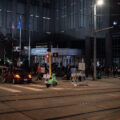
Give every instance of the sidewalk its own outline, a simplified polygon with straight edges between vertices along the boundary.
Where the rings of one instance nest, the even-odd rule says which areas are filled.
[[[79,83],[81,84],[79,86],[75,86],[73,85],[71,80],[63,80],[62,78],[58,77],[57,78],[58,82],[58,86],[56,87],[65,88],[77,88],[84,89],[82,88],[86,89],[90,88],[88,89],[93,89],[97,88],[98,89],[113,88],[120,88],[120,78],[116,78],[110,77],[108,78],[96,79],[96,81],[93,81],[93,78],[91,77],[86,78],[86,80]],[[35,81],[35,78],[33,78],[33,82],[37,84],[44,84],[44,81],[39,81],[41,80]]]

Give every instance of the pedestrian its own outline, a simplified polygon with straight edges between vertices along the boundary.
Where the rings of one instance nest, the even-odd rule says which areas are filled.
[[[42,79],[41,78],[41,68],[40,64],[38,64],[37,71],[37,79],[36,80]]]
[[[114,66],[113,69],[113,76],[115,77],[117,73],[117,66]]]
[[[45,63],[44,67],[45,65],[45,73],[47,74],[49,72],[47,64]]]
[[[66,70],[66,74],[67,80],[70,80],[71,74],[71,66],[69,65],[67,65]]]
[[[88,71],[89,69],[87,64],[85,67],[85,74],[87,78],[88,76]]]

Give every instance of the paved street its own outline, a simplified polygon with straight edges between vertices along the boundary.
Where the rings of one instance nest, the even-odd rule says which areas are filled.
[[[0,120],[54,120],[120,120],[120,79],[118,78],[101,79],[96,81],[92,81],[92,79],[88,78],[85,82],[81,83],[79,87],[74,87],[72,83],[70,81],[64,80],[59,80],[59,83],[57,87],[53,87],[47,88],[44,84],[39,81],[36,81],[30,84],[20,84],[12,85],[14,84],[1,83],[0,86]]]

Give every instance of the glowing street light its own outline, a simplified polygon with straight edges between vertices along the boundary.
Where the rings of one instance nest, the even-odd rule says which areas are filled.
[[[97,0],[96,4],[100,6],[103,5],[104,1],[103,3],[103,0]]]

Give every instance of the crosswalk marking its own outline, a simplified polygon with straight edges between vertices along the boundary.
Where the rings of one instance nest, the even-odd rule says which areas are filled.
[[[40,92],[47,90],[45,91],[50,90],[57,90],[55,91],[59,90],[63,90],[67,89],[68,91],[68,88],[56,87],[52,87],[48,88],[47,89],[45,85],[37,84],[22,85],[21,85],[13,85],[11,84],[7,86],[0,86],[0,89],[3,90],[14,93],[29,92],[24,90],[34,91],[37,92],[37,91],[39,92],[42,91]]]
[[[51,87],[50,89],[55,90],[63,90],[65,88],[55,88]]]
[[[0,89],[11,92],[16,93],[22,92],[22,91],[10,88],[0,86]]]
[[[34,88],[33,88],[26,86],[15,85],[14,87],[16,87],[26,89],[34,91],[44,91],[42,89]]]
[[[43,88],[47,87],[45,85],[41,85],[35,84],[30,84],[29,86],[38,87]]]

